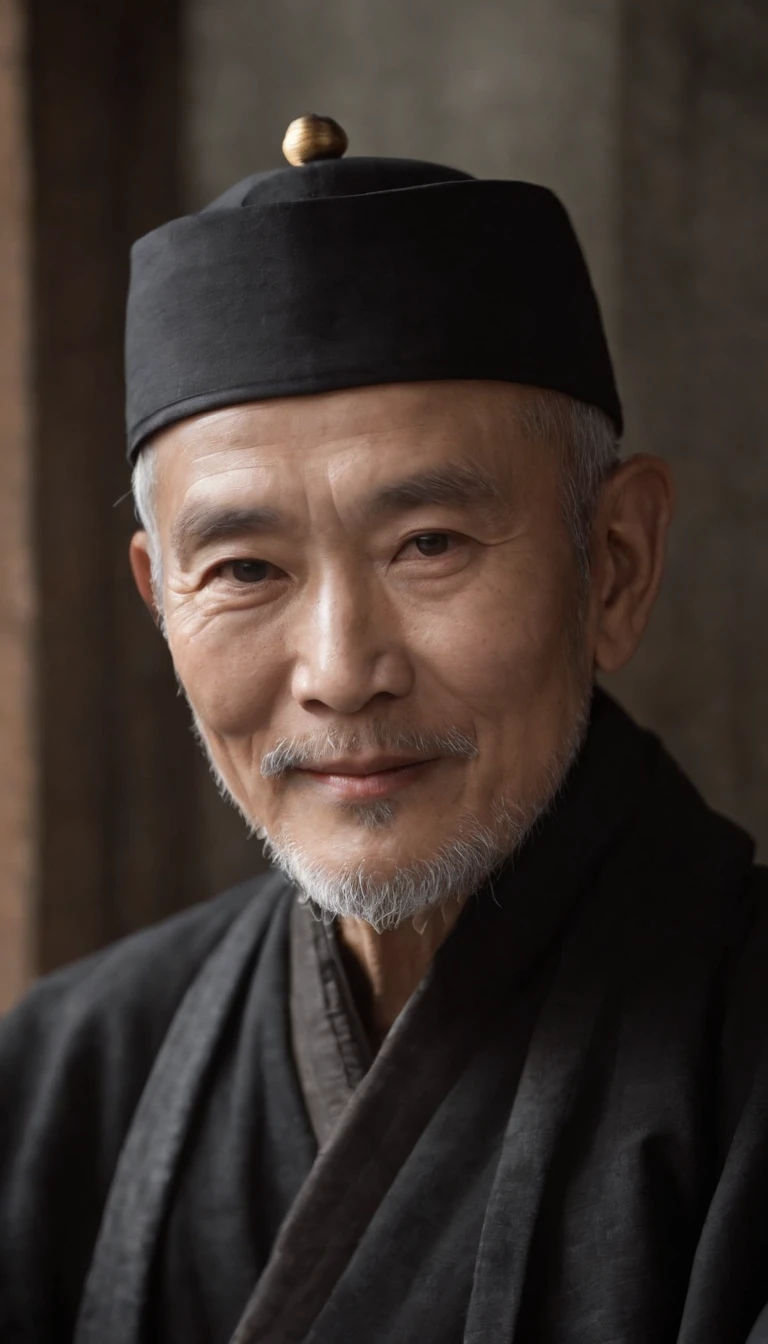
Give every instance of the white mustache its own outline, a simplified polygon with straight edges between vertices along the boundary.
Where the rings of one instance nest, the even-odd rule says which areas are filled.
[[[401,752],[411,752],[424,757],[449,756],[473,760],[478,754],[476,740],[456,727],[429,730],[374,723],[363,731],[359,730],[330,729],[320,735],[307,735],[281,740],[261,758],[260,771],[262,778],[279,778],[294,769],[319,767],[338,756],[350,757],[371,750]]]

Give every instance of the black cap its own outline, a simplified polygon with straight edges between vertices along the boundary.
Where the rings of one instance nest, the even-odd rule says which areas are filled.
[[[128,458],[157,430],[199,412],[241,402],[383,383],[440,379],[493,379],[554,389],[605,411],[621,435],[622,413],[599,308],[577,237],[564,207],[549,189],[520,181],[479,180],[447,167],[411,160],[364,158],[327,158],[246,178],[199,213],[169,222],[138,241],[133,247],[126,336]]]

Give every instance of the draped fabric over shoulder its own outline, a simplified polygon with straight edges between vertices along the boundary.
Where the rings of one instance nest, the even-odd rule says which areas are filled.
[[[369,1050],[332,940],[279,877],[229,895],[42,983],[0,1030],[0,1339],[28,1344],[282,1344],[609,1344],[765,1344],[768,1332],[768,886],[743,832],[708,809],[659,744],[599,694],[586,744],[560,799],[515,861],[471,900],[378,1053]]]

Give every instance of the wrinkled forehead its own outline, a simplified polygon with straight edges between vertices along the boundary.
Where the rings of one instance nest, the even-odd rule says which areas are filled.
[[[311,484],[312,476],[331,470],[348,478],[350,487],[410,469],[472,463],[497,481],[501,490],[546,460],[545,444],[533,446],[525,429],[525,408],[538,393],[506,382],[458,381],[450,382],[390,384],[242,404],[196,416],[168,428],[151,441],[165,485],[186,491],[222,480],[225,475],[255,473],[270,479],[303,477]]]

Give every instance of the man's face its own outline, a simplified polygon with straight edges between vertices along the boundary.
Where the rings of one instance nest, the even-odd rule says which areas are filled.
[[[572,745],[592,669],[580,630],[577,566],[562,514],[556,450],[525,437],[515,423],[515,400],[531,394],[500,383],[437,383],[375,387],[245,405],[193,418],[164,432],[157,440],[156,516],[161,535],[164,571],[163,614],[174,663],[216,768],[246,815],[279,844],[297,847],[326,875],[353,869],[378,878],[434,860],[449,839],[479,828],[498,830],[500,812],[525,820],[549,794]]]

